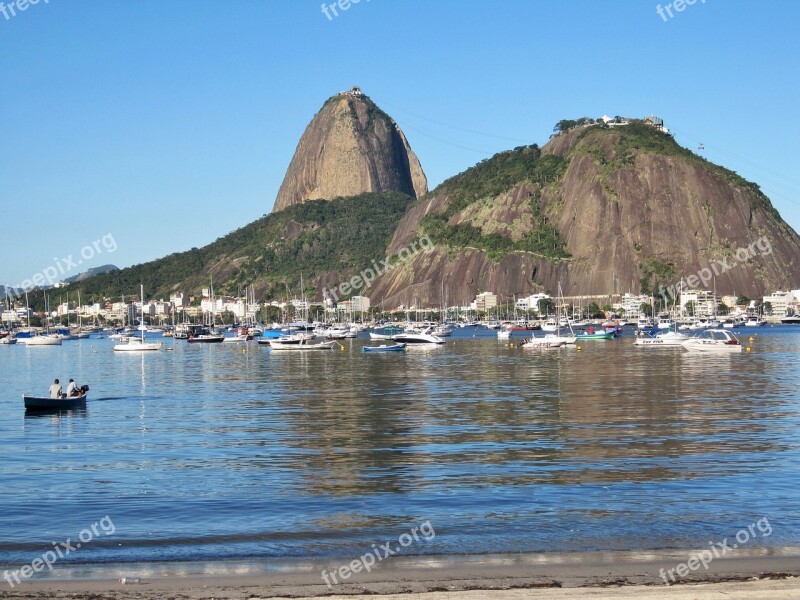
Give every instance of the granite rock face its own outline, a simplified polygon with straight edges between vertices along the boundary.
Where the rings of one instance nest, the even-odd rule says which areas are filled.
[[[329,99],[307,127],[301,138],[277,196],[273,211],[277,212],[289,206],[309,200],[353,196],[369,192],[397,191],[417,198],[427,193],[427,180],[420,164],[399,126],[368,97],[355,88]]]
[[[540,149],[542,159],[552,154],[562,160],[563,170],[555,180],[538,181],[534,173],[524,173],[497,194],[469,196],[476,187],[477,165],[414,203],[399,224],[388,251],[392,255],[425,233],[425,215],[448,214],[448,225],[477,227],[483,235],[502,235],[514,241],[523,238],[537,218],[545,218],[563,242],[568,257],[546,257],[535,252],[515,251],[491,258],[480,246],[439,240],[433,252],[417,255],[401,269],[396,269],[377,279],[368,295],[388,306],[439,305],[444,299],[449,305],[469,303],[479,291],[495,291],[503,301],[542,290],[555,292],[560,282],[566,295],[596,295],[642,292],[643,282],[653,270],[662,274],[658,286],[680,281],[707,268],[717,276],[695,287],[757,298],[776,289],[800,288],[800,237],[781,217],[757,186],[677,145],[671,137],[641,125],[625,129],[587,127],[558,135]],[[486,173],[492,177],[502,176],[501,166]],[[459,189],[459,176],[472,187]],[[446,212],[456,201],[459,210]],[[746,261],[742,250],[750,247]]]

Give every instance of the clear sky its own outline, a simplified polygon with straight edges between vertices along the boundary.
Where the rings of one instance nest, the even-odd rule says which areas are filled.
[[[704,156],[760,184],[789,224],[800,230],[800,120],[797,116],[800,80],[800,1],[699,0],[661,18],[654,1],[551,0],[364,0],[326,18],[319,0],[148,0],[126,1],[44,0],[12,13],[4,0],[7,17],[0,11],[0,198],[2,209],[0,283],[16,284],[58,263],[71,274],[109,262],[122,267],[202,245],[269,212],[286,169],[305,126],[328,97],[356,83],[400,124],[425,169],[431,187],[496,152],[527,143],[545,144],[557,120],[587,115],[661,116],[679,142],[695,150],[702,141]],[[98,244],[79,267],[60,261],[110,234],[114,243]]]

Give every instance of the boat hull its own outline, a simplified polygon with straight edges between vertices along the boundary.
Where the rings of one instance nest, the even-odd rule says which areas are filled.
[[[87,393],[79,397],[56,399],[23,395],[25,409],[32,412],[39,411],[47,411],[70,410],[86,407]]]
[[[430,334],[399,334],[392,337],[395,342],[407,344],[430,344],[441,345],[446,343],[445,340]]]
[[[694,352],[708,353],[725,354],[732,354],[741,353],[743,349],[742,345],[712,344],[684,343],[683,346],[687,351]]]
[[[609,340],[614,338],[615,336],[614,332],[609,332],[601,331],[594,333],[590,334],[588,333],[584,334],[580,334],[580,333],[575,336],[577,340]]]
[[[205,336],[189,337],[188,340],[189,343],[222,343],[226,337],[222,336],[210,335],[212,336]]]
[[[286,344],[282,343],[277,343],[274,339],[270,346],[272,351],[301,351],[324,350],[330,350],[337,345],[335,341],[327,342],[323,342],[315,344],[297,343],[290,343]]]
[[[25,338],[20,338],[20,342],[25,344],[27,346],[62,346],[62,339],[58,337],[38,336],[33,337]]]
[[[389,345],[383,345],[374,347],[364,346],[362,349],[363,352],[403,352],[406,348],[406,344],[400,343],[399,344]]]
[[[161,349],[163,342],[141,343],[143,342],[127,342],[129,343],[116,344],[113,349],[117,352],[132,352],[153,351],[157,351]]]
[[[538,339],[534,339],[526,341],[522,344],[522,348],[529,349],[554,349],[559,348],[567,344],[562,339],[561,341]]]

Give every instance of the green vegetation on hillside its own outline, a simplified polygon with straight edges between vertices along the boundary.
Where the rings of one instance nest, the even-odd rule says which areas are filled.
[[[654,257],[647,257],[640,262],[639,267],[641,275],[640,281],[641,293],[647,295],[655,295],[668,294],[673,290],[677,280],[677,273],[675,265],[671,262]]]
[[[143,283],[150,297],[165,297],[172,291],[198,292],[209,285],[209,275],[213,274],[215,291],[221,293],[235,293],[246,285],[257,284],[265,288],[264,298],[285,298],[287,285],[296,290],[302,272],[307,283],[317,276],[334,271],[343,274],[357,271],[383,258],[397,224],[413,199],[400,193],[378,193],[336,199],[329,201],[319,200],[291,206],[280,212],[268,215],[219,239],[205,247],[171,255],[155,261],[100,275],[71,286],[64,291],[73,292],[81,289],[84,299],[97,300],[138,293],[139,283]]]
[[[443,182],[433,193],[448,196],[448,207],[443,213],[426,215],[421,222],[424,232],[430,236],[434,243],[456,248],[468,246],[484,250],[491,259],[498,260],[510,252],[525,251],[553,258],[568,258],[564,242],[542,212],[537,193],[530,201],[536,228],[521,240],[517,241],[496,233],[484,234],[481,229],[469,224],[447,224],[453,216],[477,200],[496,197],[522,182],[530,182],[539,190],[548,185],[558,181],[564,173],[569,161],[563,157],[551,154],[543,155],[537,145],[517,147],[513,150],[499,153],[462,173]]]
[[[601,124],[587,128],[579,134],[581,142],[579,151],[591,155],[597,164],[602,167],[607,174],[617,168],[630,168],[635,166],[635,152],[677,157],[701,166],[723,181],[737,186],[749,192],[754,206],[761,206],[780,222],[784,222],[769,199],[761,190],[758,185],[745,179],[735,172],[715,164],[698,155],[677,143],[671,135],[661,132],[639,120],[631,120],[628,125],[611,127]],[[615,138],[611,155],[604,149],[602,141],[603,136],[611,136]],[[578,121],[565,121],[571,123]]]

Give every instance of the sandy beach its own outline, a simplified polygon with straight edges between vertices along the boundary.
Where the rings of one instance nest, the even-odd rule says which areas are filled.
[[[292,569],[281,566],[266,571],[260,565],[237,563],[174,564],[111,566],[88,570],[75,567],[59,574],[60,578],[33,580],[11,587],[4,582],[0,598],[17,600],[39,598],[90,600],[124,600],[138,598],[203,599],[247,599],[285,597],[299,598],[368,596],[382,598],[408,598],[409,593],[422,600],[545,598],[749,598],[781,598],[800,597],[800,555],[795,548],[756,552],[712,561],[706,570],[701,568],[667,587],[662,575],[688,559],[691,553],[614,553],[497,555],[466,557],[410,557],[387,562],[371,572],[351,576],[346,583],[327,587],[320,576],[322,569],[335,570],[341,565],[330,563],[296,563]]]

